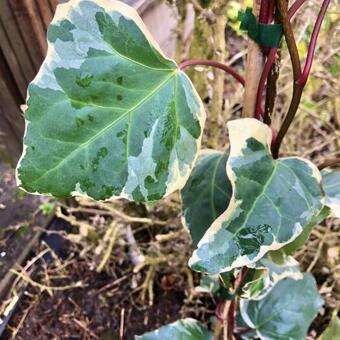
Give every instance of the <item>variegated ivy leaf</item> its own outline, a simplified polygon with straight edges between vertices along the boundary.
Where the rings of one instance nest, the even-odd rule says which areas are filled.
[[[300,271],[298,263],[293,257],[284,255],[280,261],[280,263],[274,262],[270,255],[267,254],[253,265],[253,268],[261,274],[256,277],[256,275],[253,280],[246,283],[242,288],[241,297],[246,299],[259,300],[265,297],[273,288],[280,281],[289,277],[296,280],[302,279],[304,277]]]
[[[247,118],[232,121],[228,123],[231,148],[227,164],[227,174],[232,184],[233,194],[228,208],[209,228],[199,243],[190,260],[189,264],[194,270],[212,273],[223,272],[254,263],[269,251],[278,249],[291,242],[298,237],[309,224],[318,216],[324,205],[324,196],[320,186],[321,176],[317,168],[309,161],[301,158],[293,157],[276,160],[272,158],[270,149],[272,134],[269,127],[256,119]]]
[[[183,223],[189,230],[195,247],[199,241],[215,219],[224,212],[228,205],[231,197],[231,185],[226,174],[226,165],[228,154],[212,150],[203,150],[193,169],[188,181],[181,192],[183,215]]]
[[[326,196],[326,204],[331,210],[331,216],[333,217],[340,218],[340,171],[336,171],[324,170],[321,172],[322,176],[322,183]]]
[[[315,317],[323,304],[323,301],[318,292],[314,278],[310,273],[304,273],[302,279],[298,280],[287,278],[281,281],[261,300],[240,300],[240,308],[242,317],[249,327],[256,329],[257,334],[261,339],[270,340],[286,339],[297,340],[305,339],[309,325]]]
[[[48,32],[48,53],[39,73],[29,87],[28,109],[25,114],[27,128],[24,140],[25,151],[18,170],[18,181],[25,190],[61,197],[66,197],[75,194],[86,194],[95,199],[108,199],[114,197],[123,197],[139,201],[157,200],[184,185],[196,158],[205,117],[202,103],[189,79],[177,66],[174,61],[165,57],[135,11],[123,3],[112,0],[73,0],[59,6]]]
[[[145,334],[140,336],[135,336],[135,340],[212,340],[213,337],[211,332],[202,324],[198,321],[194,319],[190,318],[186,318],[162,327],[154,331]]]

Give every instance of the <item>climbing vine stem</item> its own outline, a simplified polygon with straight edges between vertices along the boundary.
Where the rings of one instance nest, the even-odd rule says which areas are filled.
[[[267,82],[267,90],[269,89],[268,78],[270,74],[273,69],[273,66],[275,62],[277,53],[279,49],[277,48],[271,48],[267,54],[267,59],[265,64],[263,70],[259,83],[256,100],[255,117],[259,120],[263,111],[261,106],[263,91],[264,91],[266,80]],[[288,16],[290,20],[296,13],[300,7],[304,4],[305,0],[298,0],[288,9]],[[264,110],[265,115],[264,120],[265,122],[270,124],[270,119],[269,114],[271,104],[268,103],[268,109]]]
[[[330,0],[325,0],[322,4],[320,11],[315,24],[313,30],[308,50],[305,64],[302,73],[299,78],[298,82],[300,86],[304,86],[308,78],[311,68],[313,60],[316,47],[317,40],[321,27],[324,18],[328,7],[330,3]]]
[[[284,34],[289,52],[291,57],[294,81],[292,99],[286,116],[279,131],[274,145],[273,146],[273,155],[276,159],[279,155],[279,151],[282,141],[290,126],[295,116],[301,99],[303,89],[307,81],[310,71],[314,55],[317,40],[325,14],[331,0],[324,0],[319,13],[313,30],[310,44],[308,49],[306,62],[303,70],[301,73],[301,66],[299,56],[290,21],[285,0],[278,0],[277,3],[279,12],[282,22]]]
[[[318,169],[321,170],[322,170],[327,167],[338,165],[340,165],[340,158],[334,158],[332,159],[328,159],[324,161],[324,162],[319,165],[318,164]]]

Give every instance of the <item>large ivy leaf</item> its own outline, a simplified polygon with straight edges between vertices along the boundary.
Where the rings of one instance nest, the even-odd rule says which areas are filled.
[[[335,217],[340,218],[340,171],[336,171],[324,170],[321,172],[322,176],[322,183],[326,196],[326,205],[330,207],[332,217]]]
[[[323,301],[318,292],[314,278],[310,273],[304,273],[303,279],[297,280],[290,278],[281,281],[261,300],[241,300],[240,306],[242,317],[249,327],[256,329],[258,335],[261,339],[272,340],[284,339],[299,340],[305,339],[308,328],[312,320],[313,320],[323,304]]]
[[[319,214],[323,207],[324,196],[320,186],[321,176],[317,168],[309,161],[295,157],[273,160],[270,150],[272,135],[270,128],[256,119],[247,118],[232,121],[228,123],[231,147],[227,165],[227,173],[233,188],[233,194],[227,210],[212,224],[198,244],[189,263],[194,270],[212,273],[224,272],[256,262],[269,251],[278,249],[291,242],[299,236],[303,231]]]
[[[231,185],[226,175],[226,164],[228,156],[226,153],[210,150],[203,151],[193,169],[188,181],[181,192],[183,215],[183,223],[189,230],[195,247],[199,241],[216,218],[224,212],[229,203],[231,195]]]
[[[18,169],[18,181],[25,190],[61,197],[66,197],[75,194],[86,194],[95,199],[108,199],[114,197],[123,197],[139,201],[150,201],[159,199],[184,185],[196,158],[205,117],[202,103],[190,81],[174,62],[164,56],[137,14],[132,8],[120,2],[112,0],[73,0],[59,6],[48,32],[49,46],[47,56],[37,76],[29,87],[28,111],[24,114],[26,119],[25,150]]]
[[[190,318],[186,318],[162,327],[154,331],[145,334],[140,336],[135,336],[135,340],[212,340],[213,337],[211,332],[207,330],[207,328],[198,321],[194,319]]]

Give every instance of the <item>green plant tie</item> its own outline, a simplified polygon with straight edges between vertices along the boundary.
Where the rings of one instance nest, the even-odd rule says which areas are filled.
[[[258,45],[272,48],[279,47],[280,42],[282,35],[282,24],[268,24],[258,23],[256,16],[252,13],[252,8],[248,7],[244,12],[238,12],[238,19],[241,23],[240,24],[240,29],[248,32],[248,36],[258,44]]]

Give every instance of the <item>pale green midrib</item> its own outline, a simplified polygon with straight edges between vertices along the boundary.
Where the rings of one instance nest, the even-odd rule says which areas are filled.
[[[213,218],[216,219],[218,217],[217,214],[215,205],[214,200],[214,185],[216,177],[218,167],[220,163],[223,158],[224,154],[222,153],[219,157],[218,161],[217,161],[213,171],[210,189],[211,209],[212,207],[213,214]]]
[[[79,147],[73,150],[73,151],[63,158],[63,160],[34,180],[33,183],[35,183],[43,178],[51,172],[55,170],[64,164],[68,158],[72,156],[73,154],[78,152],[82,149],[101,136],[129,114],[131,111],[135,110],[143,104],[155,94],[159,90],[169,82],[174,76],[177,72],[176,68],[169,76],[154,89],[150,92],[148,96],[144,97],[143,99],[128,110],[118,118],[101,130],[87,141],[79,145]]]

